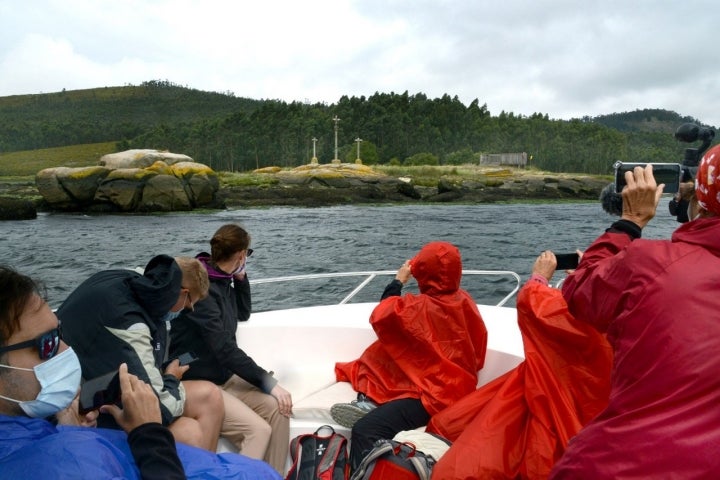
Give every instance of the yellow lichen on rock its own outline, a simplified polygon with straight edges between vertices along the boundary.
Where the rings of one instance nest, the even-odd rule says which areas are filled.
[[[73,169],[67,173],[67,178],[74,180],[78,180],[93,176],[94,175],[101,175],[110,170],[106,168],[101,166],[92,166],[90,167],[82,167]]]
[[[271,167],[266,167],[253,170],[252,174],[253,173],[260,174],[274,174],[279,172],[282,170],[281,167],[275,166],[269,166]]]
[[[172,168],[165,162],[161,160],[156,160],[153,164],[146,168],[146,170],[154,171],[159,174],[172,175]]]
[[[208,166],[200,163],[192,162],[179,162],[170,166],[168,173],[176,176],[177,177],[184,177],[197,174],[216,175],[216,173]]]
[[[106,178],[106,181],[123,179],[130,180],[140,180],[156,176],[159,174],[154,171],[148,169],[134,168],[128,168],[126,169],[120,169],[112,170]]]
[[[308,175],[317,178],[326,179],[339,178],[343,178],[345,175],[338,171],[326,170],[317,170],[319,171],[309,172]]]

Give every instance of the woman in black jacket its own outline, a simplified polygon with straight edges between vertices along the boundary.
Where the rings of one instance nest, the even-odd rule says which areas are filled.
[[[289,417],[292,412],[292,399],[290,393],[280,386],[271,374],[256,364],[252,358],[238,347],[236,340],[237,322],[248,320],[251,310],[250,286],[245,270],[246,258],[251,255],[249,234],[240,226],[228,223],[217,230],[210,241],[211,253],[201,253],[196,256],[208,271],[210,286],[208,298],[196,303],[193,311],[187,311],[172,322],[170,359],[191,351],[199,358],[192,363],[183,378],[211,380],[222,388],[225,407],[225,418],[220,434],[233,442],[241,453],[249,457],[263,459],[275,468],[280,474],[284,474],[289,442]]]

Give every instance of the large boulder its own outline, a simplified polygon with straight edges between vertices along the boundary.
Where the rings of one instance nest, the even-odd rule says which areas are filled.
[[[126,212],[135,211],[140,203],[144,187],[148,180],[158,175],[155,171],[137,168],[129,168],[125,169],[113,170],[97,188],[94,198],[95,203],[101,204],[106,203],[114,206],[117,210]]]
[[[188,210],[197,207],[216,206],[219,181],[216,173],[206,165],[192,161],[189,156],[151,150],[131,150],[101,157],[100,166],[79,168],[58,167],[42,170],[35,176],[38,190],[50,208],[65,210],[86,210],[107,212],[160,211]]]
[[[37,211],[34,205],[29,201],[21,199],[8,198],[0,197],[0,220],[20,220],[35,219],[37,216]]]
[[[61,179],[69,174],[73,170],[67,167],[55,167],[44,169],[37,173],[35,179],[38,190],[48,204],[59,208],[63,208],[71,206],[73,202],[68,193],[62,186]]]
[[[107,168],[99,166],[78,168],[58,167],[41,170],[36,176],[36,185],[40,193],[48,204],[53,205],[58,208],[70,209],[75,208],[81,208],[90,204],[93,201],[97,187],[110,172]]]
[[[152,178],[146,183],[142,192],[142,197],[136,210],[141,211],[165,211],[188,210],[192,209],[191,203],[181,181],[176,176],[160,174]]]
[[[158,161],[162,161],[168,165],[171,165],[180,162],[193,162],[192,158],[186,155],[167,152],[150,149],[132,149],[126,151],[103,155],[100,159],[99,165],[112,169],[133,168],[146,168]]]

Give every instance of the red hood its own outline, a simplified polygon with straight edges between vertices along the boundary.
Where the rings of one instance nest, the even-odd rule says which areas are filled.
[[[462,264],[460,252],[455,246],[447,242],[438,241],[426,244],[410,262],[412,274],[417,281],[421,293],[428,294],[452,293],[459,289],[462,272]]]

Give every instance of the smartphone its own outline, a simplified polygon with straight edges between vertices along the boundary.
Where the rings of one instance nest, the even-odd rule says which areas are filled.
[[[181,366],[187,365],[197,360],[199,359],[197,358],[193,352],[186,352],[177,357]]]
[[[83,415],[93,410],[97,410],[102,405],[114,404],[119,402],[121,394],[118,371],[113,371],[101,376],[86,381],[82,384],[79,402],[79,413]]]
[[[665,183],[664,193],[674,193],[678,192],[681,181],[682,173],[682,165],[678,163],[652,163],[653,167],[653,175],[657,184]],[[619,161],[614,164],[615,172],[615,187],[616,193],[620,193],[626,184],[625,177],[625,172],[631,171],[637,166],[645,167],[648,163],[624,163]]]
[[[567,270],[576,269],[579,263],[580,258],[578,253],[568,253],[566,254],[555,254],[557,261],[556,270]]]

